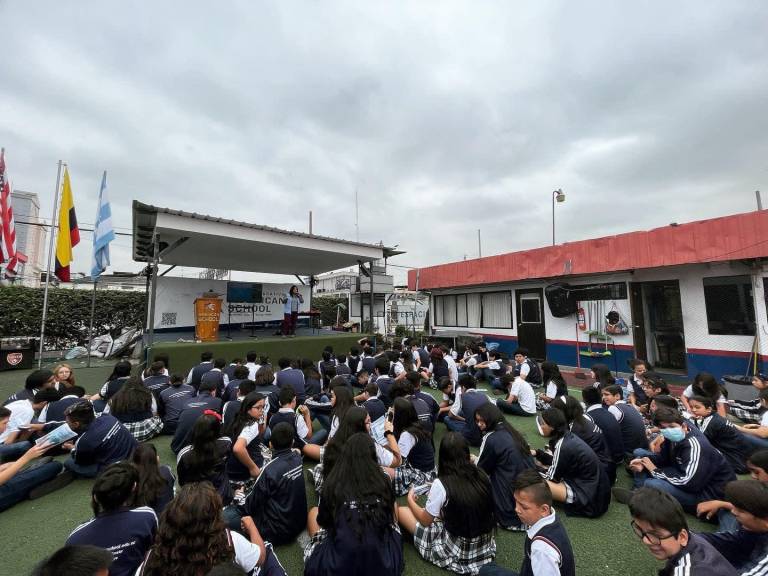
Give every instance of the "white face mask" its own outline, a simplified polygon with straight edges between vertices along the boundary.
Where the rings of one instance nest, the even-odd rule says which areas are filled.
[[[541,436],[545,437],[548,435],[543,432],[542,425],[541,417],[542,416],[538,415],[536,417],[536,424],[538,432]]]

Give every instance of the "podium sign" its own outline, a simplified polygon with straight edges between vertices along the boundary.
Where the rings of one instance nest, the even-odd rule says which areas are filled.
[[[195,311],[195,339],[205,342],[217,341],[222,302],[221,298],[204,297],[196,299],[194,303]]]

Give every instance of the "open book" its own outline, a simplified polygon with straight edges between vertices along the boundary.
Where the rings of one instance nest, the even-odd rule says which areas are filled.
[[[63,424],[47,434],[39,438],[35,442],[36,445],[42,445],[47,444],[53,446],[61,444],[77,436],[77,433],[70,428],[68,424]]]

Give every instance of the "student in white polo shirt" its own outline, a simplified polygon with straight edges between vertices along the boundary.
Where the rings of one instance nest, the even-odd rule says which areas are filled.
[[[511,381],[511,386],[509,390],[509,394],[506,400],[498,399],[496,403],[501,410],[506,413],[521,416],[535,416],[537,411],[536,406],[536,396],[530,384],[520,376],[515,376],[512,374],[507,374],[501,379],[505,386]]]

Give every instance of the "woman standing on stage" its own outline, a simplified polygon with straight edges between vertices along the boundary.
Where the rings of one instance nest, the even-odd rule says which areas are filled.
[[[284,317],[282,325],[282,337],[295,336],[295,331],[300,304],[304,302],[302,297],[296,285],[292,285],[288,292],[284,295]]]

